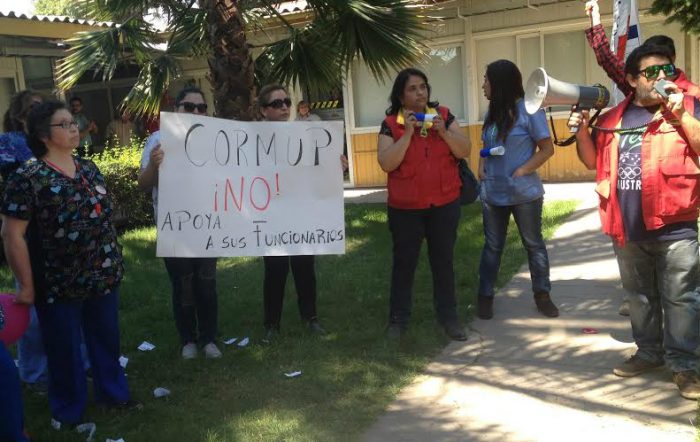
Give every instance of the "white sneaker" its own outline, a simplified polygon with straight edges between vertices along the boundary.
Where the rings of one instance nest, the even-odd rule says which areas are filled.
[[[205,357],[209,359],[217,359],[222,357],[222,353],[214,343],[209,343],[205,345],[203,349],[205,354]]]
[[[183,359],[186,360],[195,359],[197,355],[198,351],[197,346],[195,343],[188,343],[182,347],[182,351],[181,354]]]

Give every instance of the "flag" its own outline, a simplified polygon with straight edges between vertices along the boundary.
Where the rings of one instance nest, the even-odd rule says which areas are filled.
[[[640,30],[637,0],[614,0],[613,7],[613,22],[611,44],[611,50],[617,56],[619,60],[624,61],[631,52],[642,44],[641,30]],[[624,97],[622,93],[618,90],[616,85],[613,84],[613,95],[615,103],[619,103]]]

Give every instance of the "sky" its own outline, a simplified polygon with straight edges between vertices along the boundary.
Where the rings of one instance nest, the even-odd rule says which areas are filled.
[[[33,14],[34,9],[32,0],[0,0],[0,12],[5,13],[12,11],[19,14],[23,13],[26,14]]]

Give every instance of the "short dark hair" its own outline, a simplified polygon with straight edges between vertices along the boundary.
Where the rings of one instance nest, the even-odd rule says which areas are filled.
[[[18,131],[24,131],[24,123],[30,110],[33,105],[33,97],[42,97],[39,93],[29,89],[18,92],[13,95],[10,101],[10,105],[4,116],[3,129],[5,132]]]
[[[259,92],[257,102],[257,114],[262,118],[262,109],[269,101],[271,94],[278,90],[284,91],[287,95],[288,93],[287,89],[283,85],[274,83],[275,84],[268,84],[262,87]]]
[[[205,99],[204,95],[201,89],[197,87],[193,86],[187,86],[180,91],[176,97],[175,102],[175,108],[179,107],[182,102],[187,95],[191,93],[199,94],[203,99]]]
[[[433,102],[430,101],[431,88],[426,74],[420,70],[415,68],[406,68],[398,73],[393,84],[389,99],[391,104],[384,114],[391,115],[397,114],[402,106],[400,98],[402,96],[407,82],[411,76],[417,76],[422,78],[426,83],[428,94],[428,106],[435,108],[440,104],[437,101]]]
[[[675,58],[676,54],[675,45],[673,39],[665,35],[654,35],[645,40],[644,44],[666,47],[668,49],[672,59]]]
[[[624,73],[635,77],[639,75],[640,71],[639,67],[642,59],[651,56],[657,56],[664,57],[671,61],[673,57],[667,47],[647,44],[643,44],[632,51],[629,55],[626,60]]]
[[[69,103],[71,103],[71,104],[75,101],[79,102],[82,106],[83,102],[83,101],[80,97],[76,96],[74,96],[70,98]]]
[[[51,118],[56,112],[62,109],[66,109],[66,104],[62,102],[54,100],[50,100],[33,106],[30,111],[27,118],[27,144],[36,158],[42,158],[48,151],[47,147],[42,138],[49,138],[51,131]]]

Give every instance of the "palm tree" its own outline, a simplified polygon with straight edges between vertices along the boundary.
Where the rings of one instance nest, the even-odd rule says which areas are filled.
[[[119,63],[133,63],[141,67],[137,80],[122,104],[134,114],[155,116],[159,111],[160,101],[171,81],[181,75],[183,62],[198,57],[208,57],[216,116],[252,120],[256,75],[260,82],[276,81],[286,84],[298,83],[307,90],[330,89],[346,73],[354,60],[361,60],[376,78],[383,79],[393,70],[414,62],[424,54],[421,40],[424,29],[421,17],[417,13],[420,0],[308,0],[305,12],[308,20],[300,24],[292,24],[278,12],[279,2],[263,0],[79,0],[79,5],[85,16],[93,20],[117,22],[117,26],[81,33],[67,42],[71,45],[68,56],[60,61],[57,69],[60,89],[69,89],[85,74],[90,72],[106,81],[111,79]],[[269,25],[284,26],[287,36],[266,46],[254,62],[248,36],[250,32],[264,32]],[[165,30],[158,30],[144,17],[155,14],[165,25]]]

